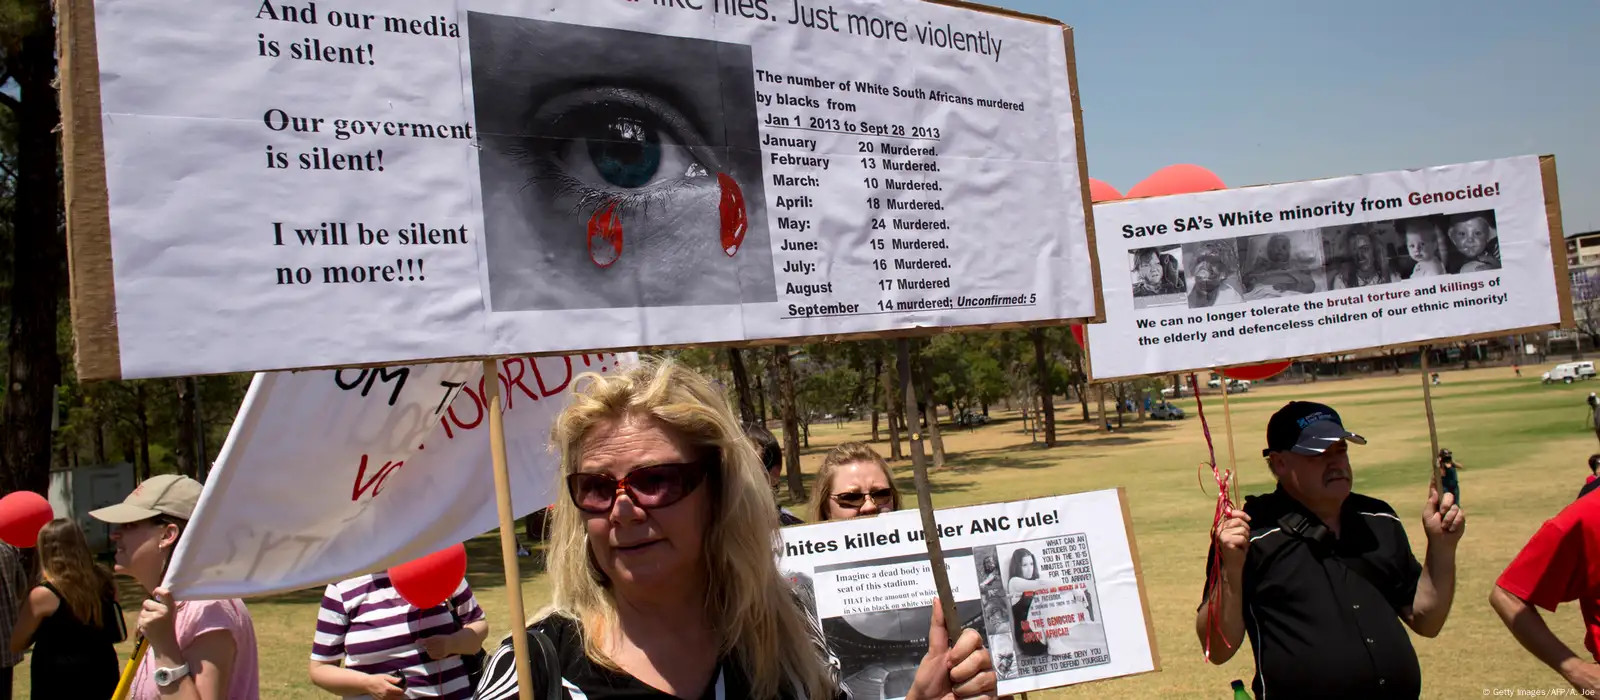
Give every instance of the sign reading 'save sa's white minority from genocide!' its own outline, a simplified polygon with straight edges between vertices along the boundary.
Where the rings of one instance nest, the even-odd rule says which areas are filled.
[[[710,0],[700,3],[545,0],[97,0],[89,35],[81,18],[67,22],[71,108],[68,158],[75,320],[82,376],[129,378],[871,333],[898,329],[1046,322],[1099,316],[1071,65],[1071,34],[1062,24],[993,11],[910,0]],[[104,163],[82,152],[103,135]]]
[[[939,510],[935,514],[959,623],[980,633],[993,658],[1001,696],[1160,669],[1122,490],[1118,489],[1013,502]],[[854,698],[904,698],[926,647],[936,591],[918,512],[903,511],[872,517],[785,528],[780,568],[794,581],[815,614]]]
[[[1105,275],[1106,322],[1088,328],[1092,377],[1099,379],[1170,373],[1458,338],[1572,326],[1553,157],[1530,156],[1421,169],[1100,204],[1094,209],[1101,232],[1097,244]]]
[[[181,538],[168,572],[167,584],[180,600],[267,595],[317,586],[396,565],[475,537],[496,527],[483,364],[472,362],[365,369],[257,374],[206,486],[188,530],[204,536]],[[636,362],[636,355],[591,354],[501,361],[499,374],[514,515],[519,517],[550,505],[557,492],[558,457],[546,447],[552,421],[565,406],[573,383],[581,374],[614,372]]]

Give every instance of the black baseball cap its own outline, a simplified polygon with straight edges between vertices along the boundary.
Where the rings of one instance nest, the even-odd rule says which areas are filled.
[[[1267,431],[1267,447],[1263,452],[1263,456],[1276,452],[1288,451],[1303,455],[1319,455],[1340,440],[1366,445],[1366,439],[1345,429],[1341,419],[1337,412],[1329,406],[1314,402],[1292,401],[1277,411],[1269,420]]]

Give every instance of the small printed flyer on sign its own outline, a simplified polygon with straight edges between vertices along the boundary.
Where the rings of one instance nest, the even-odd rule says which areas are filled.
[[[1069,65],[1071,34],[1063,25],[989,10],[909,0],[708,0],[699,3],[614,0],[100,0],[94,4],[109,210],[109,251],[74,247],[79,260],[108,254],[113,280],[74,280],[82,325],[115,325],[110,363],[86,362],[89,373],[144,377],[848,334],[1096,317],[1099,312]]]
[[[942,548],[961,626],[979,631],[993,657],[1001,696],[1156,670],[1155,654],[1119,490],[1097,492],[936,511]],[[780,565],[813,608],[853,698],[904,698],[926,649],[936,591],[918,513],[906,511],[871,518],[786,528]]]
[[[1553,161],[1545,178],[1545,158],[1530,156],[1424,169],[1107,203],[1095,207],[1107,322],[1089,327],[1091,375],[1098,379],[1178,372],[1551,326],[1563,322],[1565,271],[1551,238],[1559,234],[1546,213],[1556,198]]]

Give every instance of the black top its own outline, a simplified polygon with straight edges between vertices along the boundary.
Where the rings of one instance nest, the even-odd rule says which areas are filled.
[[[102,625],[94,626],[77,619],[55,586],[47,582],[40,585],[61,600],[57,610],[51,615],[41,620],[33,638],[33,650],[31,666],[31,693],[34,698],[87,698],[110,697],[119,682],[120,670],[114,645],[124,638],[121,613],[110,589],[101,601]]]
[[[1342,506],[1339,537],[1334,537],[1313,513],[1280,489],[1268,495],[1247,498],[1244,510],[1251,518],[1251,539],[1243,570],[1243,617],[1257,666],[1252,687],[1258,700],[1293,698],[1312,700],[1323,698],[1416,699],[1421,692],[1420,668],[1399,611],[1412,605],[1422,568],[1410,549],[1402,523],[1388,503],[1352,493]]]
[[[1600,477],[1589,481],[1581,488],[1577,498],[1581,498],[1597,488],[1600,488]]]
[[[531,631],[539,630],[552,642],[557,658],[554,663],[560,670],[565,698],[585,697],[589,700],[672,700],[676,697],[646,684],[628,674],[604,668],[590,660],[584,653],[581,627],[575,620],[552,614],[530,628],[528,643],[535,696],[541,700],[565,700],[546,698],[549,685],[548,663]],[[477,700],[514,700],[518,693],[512,644],[508,638],[490,657],[486,663],[476,696]],[[697,696],[698,700],[734,700],[750,697],[749,683],[738,664],[727,658],[721,660],[710,684]],[[574,686],[582,693],[580,697],[571,692]],[[793,694],[785,694],[786,700],[793,700]],[[840,700],[847,700],[847,696],[841,693]]]

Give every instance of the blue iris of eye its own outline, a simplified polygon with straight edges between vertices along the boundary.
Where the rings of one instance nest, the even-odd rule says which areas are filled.
[[[632,119],[615,119],[605,130],[605,138],[587,140],[589,155],[600,176],[607,182],[618,187],[634,189],[647,185],[658,171],[662,160],[662,149],[657,132]]]

